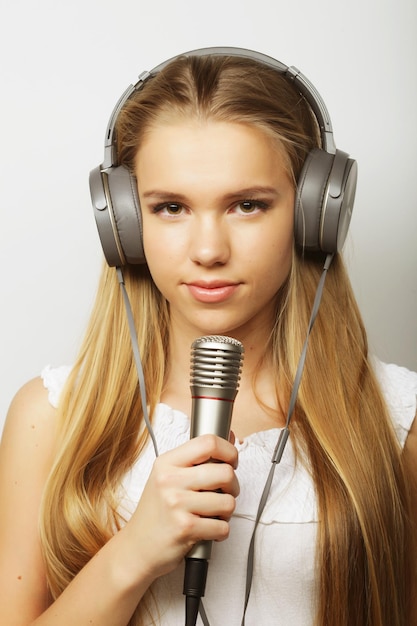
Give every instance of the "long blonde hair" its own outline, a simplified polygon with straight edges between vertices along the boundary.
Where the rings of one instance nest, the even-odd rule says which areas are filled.
[[[341,259],[337,254],[330,269],[318,318],[310,339],[308,355],[294,415],[292,431],[295,444],[307,453],[317,494],[320,518],[317,554],[319,581],[316,626],[405,626],[411,534],[408,525],[409,504],[400,451],[382,396],[370,365],[365,330]],[[60,436],[56,462],[45,492],[41,529],[51,595],[54,599],[123,522],[119,512],[119,483],[140,454],[147,436],[143,426],[143,415],[123,302],[114,270],[105,266],[85,340],[59,405]],[[176,60],[154,77],[124,106],[117,123],[118,161],[133,169],[138,148],[145,133],[162,119],[173,116],[196,116],[256,125],[278,140],[285,149],[293,178],[296,182],[308,152],[320,144],[316,121],[304,99],[274,70],[247,59],[231,57],[201,57]],[[295,249],[292,271],[277,303],[277,318],[267,350],[271,353],[278,383],[288,402],[323,261],[320,254],[305,254]],[[160,396],[169,354],[169,308],[157,290],[145,265],[125,267],[126,286],[133,306],[151,413]],[[146,611],[153,612],[151,597],[138,607],[129,624],[140,625]]]

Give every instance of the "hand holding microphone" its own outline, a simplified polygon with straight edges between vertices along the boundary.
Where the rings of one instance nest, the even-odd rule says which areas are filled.
[[[243,358],[243,345],[238,340],[223,336],[206,336],[194,341],[191,348],[191,378],[192,406],[190,430],[190,439],[205,434],[214,434],[225,439],[229,438],[233,406],[238,389]],[[183,592],[186,597],[186,626],[193,626],[196,622],[200,601],[204,594],[209,560],[211,555],[212,541],[201,541],[195,545],[186,557],[186,563]]]

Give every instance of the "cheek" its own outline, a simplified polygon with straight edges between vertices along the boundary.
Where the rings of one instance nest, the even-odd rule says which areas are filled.
[[[274,244],[276,261],[279,268],[280,266],[285,273],[285,277],[287,275],[291,266],[292,262],[294,243],[294,218],[292,206],[290,210],[288,210],[288,215],[283,226],[276,231],[276,236]]]
[[[258,275],[260,279],[261,288],[266,294],[273,295],[279,291],[286,280],[291,270],[293,257],[294,241],[292,235],[290,236],[273,240],[269,237],[269,242],[262,248],[262,262],[260,262],[260,256],[258,256]],[[256,257],[253,262],[257,264]]]
[[[166,299],[170,301],[173,293],[173,289],[178,283],[181,272],[180,269],[183,263],[181,256],[181,244],[178,237],[167,229],[159,228],[157,229],[147,228],[145,224],[143,232],[143,240],[145,256],[150,274],[157,288]]]
[[[145,256],[151,276],[159,290],[161,290],[160,282],[170,265],[170,264],[166,262],[167,258],[167,252],[161,239],[150,232],[145,225],[143,232],[143,244]]]
[[[287,220],[285,224],[280,224],[275,228],[273,226],[264,231],[257,239],[257,245],[247,243],[250,247],[252,258],[259,263],[263,265],[266,273],[269,274],[281,273],[281,269],[286,273],[291,266],[294,243],[293,228],[293,220]]]
[[[278,292],[289,275],[292,265],[293,248],[291,244],[284,252],[284,248],[277,248],[275,247],[271,248],[270,263],[264,267],[264,284],[269,291]]]
[[[174,245],[173,238],[163,229],[153,228],[145,221],[143,225],[143,243],[145,256],[151,273],[154,269],[159,272],[162,266],[169,271],[170,263],[173,259],[174,255]]]

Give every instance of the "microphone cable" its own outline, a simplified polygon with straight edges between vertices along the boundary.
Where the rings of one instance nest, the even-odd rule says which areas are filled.
[[[186,559],[183,592],[185,596],[185,626],[195,626],[197,621],[198,614],[205,610],[200,599],[204,596],[208,569],[208,559]],[[209,626],[207,621],[203,622]]]

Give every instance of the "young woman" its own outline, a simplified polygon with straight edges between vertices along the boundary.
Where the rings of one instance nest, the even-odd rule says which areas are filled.
[[[192,545],[203,539],[214,541],[203,605],[210,626],[248,624],[314,626],[407,626],[416,622],[416,568],[414,551],[416,509],[417,429],[413,422],[416,411],[417,376],[403,368],[385,365],[368,355],[366,335],[339,252],[328,267],[320,308],[311,335],[290,428],[291,435],[275,473],[254,537],[252,589],[246,594],[246,566],[259,503],[280,432],[286,426],[292,391],[327,253],[307,250],[294,235],[296,190],[305,162],[324,139],[310,105],[287,75],[260,61],[237,54],[182,56],[166,65],[126,99],[116,123],[116,161],[131,175],[139,196],[146,264],[126,262],[123,273],[105,265],[92,316],[77,362],[72,368],[49,368],[17,392],[4,429],[0,457],[0,623],[10,626],[96,624],[104,626],[184,623],[183,562]],[[222,334],[243,342],[245,353],[240,388],[234,404],[231,441],[210,434],[189,439],[190,394],[190,347],[196,337]],[[159,453],[157,459],[146,425],[120,281],[123,281],[131,304],[142,361],[148,408]]]

